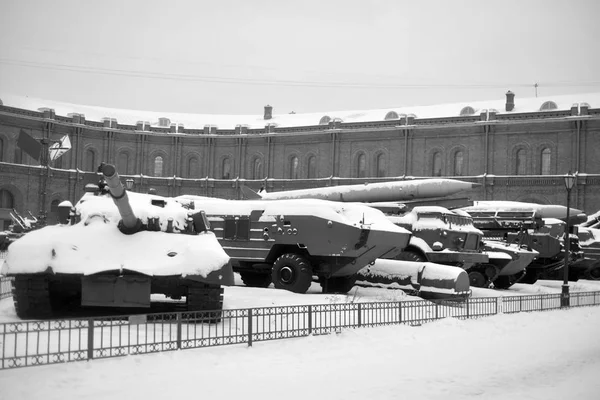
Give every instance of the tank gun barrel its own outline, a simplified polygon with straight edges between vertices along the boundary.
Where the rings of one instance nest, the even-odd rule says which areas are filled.
[[[124,233],[133,233],[138,232],[141,226],[141,222],[134,213],[129,202],[126,189],[124,188],[114,165],[104,163],[99,167],[106,181],[110,193],[121,217],[120,230]]]

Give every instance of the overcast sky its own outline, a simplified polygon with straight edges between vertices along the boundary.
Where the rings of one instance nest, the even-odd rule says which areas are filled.
[[[409,1],[397,0],[251,0],[120,0],[84,1],[0,0],[0,98],[6,93],[77,103],[120,108],[210,114],[262,114],[264,104],[272,104],[275,114],[379,108],[436,104],[502,98],[509,88],[519,97],[535,97],[534,83],[539,82],[539,96],[600,91],[600,0]]]

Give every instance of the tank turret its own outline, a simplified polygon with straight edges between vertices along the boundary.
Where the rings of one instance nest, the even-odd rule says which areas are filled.
[[[136,217],[129,202],[127,192],[121,182],[115,167],[110,164],[101,163],[100,169],[103,175],[110,194],[114,202],[118,209],[121,219],[118,226],[120,231],[126,234],[131,234],[139,232],[142,228],[142,223],[140,219]]]

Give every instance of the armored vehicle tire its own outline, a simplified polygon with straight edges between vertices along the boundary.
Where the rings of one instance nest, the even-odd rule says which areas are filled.
[[[349,276],[343,277],[335,277],[327,279],[324,278],[320,279],[320,284],[323,289],[323,293],[336,293],[345,294],[349,292],[353,288],[355,284],[357,279],[357,274]]]
[[[244,284],[249,287],[267,288],[271,284],[272,280],[271,275],[267,273],[245,272],[240,272],[241,279]]]
[[[297,293],[306,293],[312,282],[312,269],[308,260],[298,254],[286,253],[277,258],[272,268],[272,278],[275,288],[279,289],[283,289]]]
[[[420,253],[413,250],[405,250],[400,253],[396,258],[398,260],[404,261],[421,262],[426,262],[427,260],[425,256]]]
[[[12,283],[12,294],[16,312],[19,317],[23,319],[40,319],[52,317],[52,308],[49,287],[49,281],[45,276],[27,275],[16,275]]]
[[[487,282],[487,279],[482,272],[476,271],[470,271],[468,273],[470,284],[470,286],[477,287],[485,287]]]
[[[537,272],[533,271],[529,270],[531,271],[527,271],[525,275],[521,281],[521,283],[532,284],[533,284],[537,281],[539,276]]]
[[[600,262],[593,265],[587,269],[584,273],[585,278],[589,280],[600,280]]]

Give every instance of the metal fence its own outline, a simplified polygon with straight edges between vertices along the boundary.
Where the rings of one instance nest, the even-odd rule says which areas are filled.
[[[0,276],[0,300],[6,298],[7,298],[12,296],[12,283],[13,278],[6,277],[2,276]]]
[[[67,362],[184,349],[246,343],[250,347],[253,342],[333,333],[352,328],[402,324],[417,325],[449,317],[464,319],[482,317],[497,314],[556,309],[560,308],[560,294],[541,295],[489,298],[471,298],[464,302],[448,301],[429,302],[424,300],[397,302],[324,304],[226,310],[219,312],[186,312],[42,321],[26,321],[0,324],[1,351],[0,356],[0,369]],[[600,292],[571,293],[571,307],[600,304]]]

